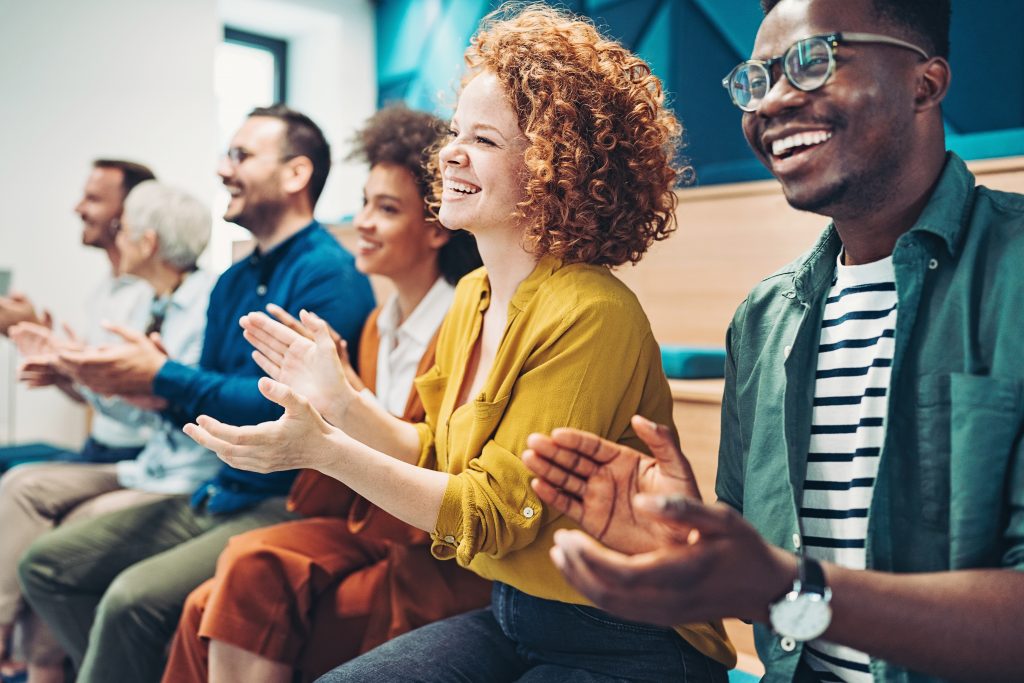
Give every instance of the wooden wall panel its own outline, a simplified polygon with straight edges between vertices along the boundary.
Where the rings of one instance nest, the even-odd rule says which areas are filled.
[[[756,283],[809,249],[830,221],[818,215],[794,210],[786,202],[776,181],[759,182],[686,189],[679,192],[678,231],[666,241],[656,244],[637,266],[624,266],[616,272],[636,292],[650,319],[659,343],[704,346],[723,346],[725,331],[735,309]],[[981,184],[1000,189],[1024,193],[1024,157],[976,162],[969,164]]]

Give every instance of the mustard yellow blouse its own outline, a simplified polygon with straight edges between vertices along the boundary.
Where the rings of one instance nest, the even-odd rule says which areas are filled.
[[[630,426],[631,415],[641,414],[661,424],[672,424],[672,399],[649,323],[635,295],[606,268],[582,264],[562,265],[556,258],[544,257],[518,288],[509,307],[507,325],[495,359],[480,394],[456,409],[455,403],[491,297],[485,268],[463,277],[438,339],[435,366],[415,381],[426,411],[426,422],[417,425],[422,449],[418,465],[451,474],[432,536],[432,553],[439,559],[452,559],[487,579],[501,581],[536,597],[577,604],[590,604],[566,582],[548,556],[556,529],[576,527],[571,520],[545,508],[529,486],[532,476],[519,459],[529,434],[566,426],[580,428],[633,447],[647,450]],[[684,638],[705,654],[729,666],[735,666],[735,652],[720,623],[690,625],[677,629]]]

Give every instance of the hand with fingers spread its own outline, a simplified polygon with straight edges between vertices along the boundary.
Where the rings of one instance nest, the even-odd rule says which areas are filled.
[[[327,322],[323,321],[329,334],[335,345],[346,378],[356,391],[361,391],[367,387],[359,376],[351,362],[348,350],[348,343]],[[267,304],[267,311],[280,322],[294,331],[310,340],[314,340],[313,332],[285,310],[276,304]],[[323,320],[314,314],[315,318]]]
[[[684,540],[688,530],[675,525],[661,525],[638,519],[633,498],[639,493],[686,496],[700,501],[700,493],[690,465],[681,452],[670,429],[653,423],[640,416],[634,416],[632,424],[635,431],[651,450],[650,456],[624,445],[602,439],[592,434],[573,429],[555,429],[550,436],[531,434],[527,442],[529,448],[523,455],[524,464],[538,477],[531,482],[534,490],[546,504],[577,522],[587,532],[608,546],[624,552],[635,553],[652,549],[665,539]]]
[[[56,355],[59,351],[80,349],[84,346],[75,339],[60,339],[50,327],[32,322],[22,322],[11,327],[8,331],[8,335],[20,354],[27,357]]]
[[[8,336],[15,345],[21,355],[25,357],[18,370],[18,380],[32,388],[46,387],[64,383],[70,384],[71,380],[59,371],[57,364],[57,355],[60,351],[80,349],[81,345],[75,341],[59,339],[50,327],[31,322],[21,322],[8,329]]]
[[[347,382],[335,342],[330,335],[329,326],[314,314],[303,311],[301,315],[303,327],[310,337],[259,312],[244,315],[240,321],[245,339],[254,347],[253,359],[271,378],[288,386],[298,394],[307,398],[318,411],[332,421],[332,415],[343,414],[346,404],[357,395],[352,386]]]
[[[58,355],[57,368],[97,394],[106,395],[151,395],[153,381],[167,359],[167,355],[159,345],[143,334],[115,325],[106,324],[105,328],[121,337],[126,342],[120,345],[62,351]]]
[[[7,296],[0,296],[0,334],[7,335],[11,327],[19,323],[26,322],[38,324],[48,328],[52,327],[53,322],[50,313],[44,310],[41,315],[37,314],[35,307],[27,296],[18,292],[13,292]]]
[[[54,386],[62,383],[71,384],[71,379],[59,370],[56,363],[56,356],[32,356],[24,359],[18,366],[17,377],[18,381],[30,388],[38,388]]]
[[[796,556],[767,543],[739,513],[723,503],[707,505],[687,496],[639,495],[634,503],[640,524],[652,522],[691,530],[685,543],[663,542],[655,550],[631,555],[609,549],[580,531],[558,530],[551,553],[552,560],[572,585],[601,608],[629,619],[668,626],[732,617],[767,622],[768,605],[786,591],[797,574]]]
[[[327,423],[309,401],[284,384],[268,378],[260,378],[259,390],[266,398],[285,408],[283,415],[275,421],[246,426],[232,426],[205,415],[199,416],[195,424],[185,424],[184,432],[202,446],[215,452],[224,462],[238,469],[262,473],[305,468],[316,468],[323,464],[319,461],[330,449],[329,439],[332,435],[345,436]]]

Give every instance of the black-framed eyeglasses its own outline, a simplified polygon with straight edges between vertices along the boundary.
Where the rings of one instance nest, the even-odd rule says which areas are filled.
[[[261,156],[240,147],[231,147],[225,152],[224,157],[235,167],[239,166],[248,159]],[[297,155],[285,155],[275,159],[280,162],[284,162],[293,159]]]
[[[893,37],[869,33],[839,32],[807,37],[796,42],[787,49],[783,55],[764,60],[746,60],[735,67],[722,81],[733,103],[746,113],[756,111],[772,87],[772,73],[777,63],[781,65],[782,73],[794,87],[803,91],[811,91],[821,87],[828,81],[836,67],[836,51],[842,43],[861,43],[890,45],[911,50],[925,59],[929,58],[928,53],[920,47]]]
[[[239,147],[230,147],[225,152],[224,156],[232,165],[237,167],[253,155],[251,152]]]

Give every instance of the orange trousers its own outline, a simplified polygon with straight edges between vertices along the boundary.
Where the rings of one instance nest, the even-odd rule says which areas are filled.
[[[347,519],[321,517],[288,522],[234,536],[219,559],[215,577],[198,587],[188,598],[171,648],[163,683],[205,683],[208,679],[208,641],[213,638],[296,668],[302,680],[312,680],[347,660],[415,627],[489,604],[490,584],[452,562],[440,562],[430,555],[426,534],[410,529],[410,537],[424,542],[413,544],[384,540],[374,533],[352,533]]]

